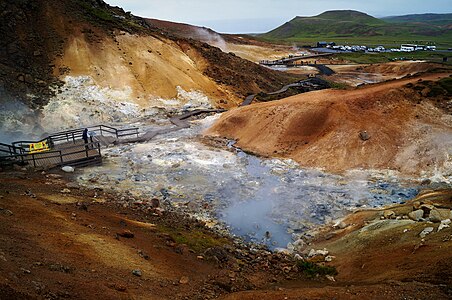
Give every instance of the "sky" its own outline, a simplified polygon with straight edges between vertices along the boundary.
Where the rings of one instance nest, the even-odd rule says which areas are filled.
[[[349,9],[361,11],[376,17],[422,13],[452,13],[452,0],[327,0],[163,0],[104,0],[111,5],[122,7],[125,11],[129,11],[138,16],[178,22],[207,27],[222,33],[257,33],[270,31],[297,16],[313,16],[328,10]]]

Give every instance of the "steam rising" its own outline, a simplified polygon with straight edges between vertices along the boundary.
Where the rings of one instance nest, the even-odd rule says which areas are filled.
[[[147,198],[162,197],[182,209],[187,210],[200,218],[205,218],[208,213],[203,207],[209,207],[211,213],[226,224],[231,232],[251,241],[267,243],[270,247],[285,247],[294,237],[293,232],[299,234],[307,231],[319,224],[327,224],[347,214],[350,209],[363,206],[372,207],[397,202],[405,201],[417,195],[417,187],[415,182],[407,181],[393,173],[365,171],[354,171],[342,176],[329,174],[315,169],[302,169],[292,160],[264,160],[239,151],[235,153],[210,147],[196,141],[196,137],[214,118],[207,119],[194,122],[191,128],[170,133],[142,144],[120,146],[104,150],[108,163],[85,172],[79,179],[81,183],[113,190],[130,191],[135,195]]]
[[[19,101],[8,97],[3,96],[0,105],[0,142],[9,144],[9,143],[23,139],[37,139],[41,137],[44,131],[40,123],[39,112],[34,111]]]
[[[130,86],[117,90],[96,85],[92,78],[88,76],[66,76],[65,85],[61,87],[61,91],[41,110],[32,110],[20,101],[7,97],[0,92],[1,101],[0,108],[0,142],[9,143],[20,140],[37,140],[48,134],[71,128],[79,128],[101,124],[115,125],[134,122],[141,117],[148,116],[155,113],[154,108],[179,111],[186,109],[211,108],[210,99],[200,91],[186,91],[180,87],[176,87],[177,95],[174,99],[149,98],[147,107],[141,107],[136,104]]]
[[[213,32],[207,31],[209,30],[202,28],[200,28],[195,31],[195,34],[198,39],[207,43],[210,45],[220,48],[223,52],[228,52],[228,49],[226,41],[218,34]]]

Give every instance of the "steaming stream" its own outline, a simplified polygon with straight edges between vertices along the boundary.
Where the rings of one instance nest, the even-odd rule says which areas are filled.
[[[342,176],[329,174],[315,169],[302,169],[292,160],[261,159],[238,150],[230,151],[214,148],[199,142],[197,136],[215,120],[215,116],[199,121],[194,121],[191,128],[170,133],[156,138],[147,143],[117,146],[104,150],[104,164],[99,167],[85,169],[79,180],[82,184],[118,191],[128,191],[132,196],[160,197],[218,228],[228,228],[231,233],[241,236],[247,241],[265,243],[271,248],[286,247],[288,243],[297,239],[318,224],[330,223],[358,207],[375,207],[393,203],[400,203],[415,196],[419,192],[416,183],[407,179],[400,178],[390,172],[351,171]]]

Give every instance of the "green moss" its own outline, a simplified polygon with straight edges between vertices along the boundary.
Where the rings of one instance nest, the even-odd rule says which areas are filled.
[[[172,228],[164,226],[159,226],[158,229],[162,232],[167,234],[178,244],[185,244],[191,249],[198,253],[201,253],[210,248],[215,247],[219,247],[229,243],[228,239],[216,237],[201,230],[196,228],[189,231],[183,228]]]
[[[98,18],[105,21],[112,21],[114,20],[110,13],[101,9],[94,9],[93,11],[92,9],[92,14]]]
[[[345,90],[349,88],[350,86],[344,83],[335,82],[331,81],[328,81],[329,84],[332,89]]]
[[[439,85],[435,85],[431,87],[430,90],[427,95],[429,97],[436,97],[445,94],[445,90],[440,86]]]
[[[448,78],[444,78],[438,81],[438,84],[445,90],[446,90],[448,95],[452,95],[452,77],[446,77]]]
[[[329,266],[324,266],[316,264],[312,262],[302,261],[300,261],[296,263],[299,270],[299,271],[306,275],[308,278],[312,278],[318,276],[316,275],[322,276],[329,275],[333,276],[338,274],[338,273],[335,267]]]
[[[87,3],[81,2],[80,5],[92,16],[104,21],[112,21],[116,20],[114,18],[109,11],[100,8],[96,8]]]

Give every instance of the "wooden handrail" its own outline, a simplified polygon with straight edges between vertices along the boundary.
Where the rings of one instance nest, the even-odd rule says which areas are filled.
[[[106,125],[97,125],[87,127],[63,131],[52,134],[38,141],[18,141],[14,142],[10,145],[0,143],[0,153],[4,153],[8,155],[0,155],[0,161],[7,162],[11,160],[24,163],[31,163],[35,168],[40,160],[60,158],[58,163],[62,164],[65,163],[64,158],[76,154],[87,152],[86,157],[93,157],[92,153],[88,155],[88,151],[96,150],[99,153],[93,156],[96,157],[101,157],[101,146],[99,142],[81,143],[76,143],[77,141],[82,139],[83,130],[86,128],[91,131],[97,132],[101,135],[107,134],[115,136],[117,139],[133,135],[139,135],[139,128],[137,127],[119,129]],[[62,142],[72,142],[77,145],[73,145],[47,151],[30,153],[29,148],[30,144],[44,142],[45,140],[52,149],[55,144],[62,144]],[[55,165],[55,162],[49,161],[50,164]]]
[[[28,147],[29,144],[37,143],[45,141],[51,141],[55,142],[64,140],[79,138],[82,136],[82,133],[85,128],[92,129],[91,131],[105,132],[113,134],[117,137],[123,137],[129,135],[133,135],[138,134],[139,127],[119,129],[106,125],[101,124],[101,125],[90,126],[82,128],[68,130],[54,133],[40,140],[36,141],[17,141],[12,143],[12,146],[16,148],[21,148]],[[121,133],[129,132],[133,130],[133,133],[125,134],[118,134]],[[71,136],[69,137],[69,133]]]

